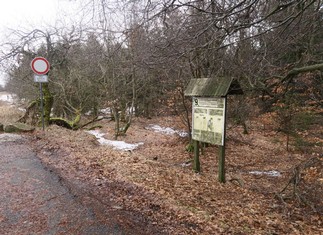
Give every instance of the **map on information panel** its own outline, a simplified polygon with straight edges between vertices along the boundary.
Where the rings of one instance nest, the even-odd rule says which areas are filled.
[[[192,122],[193,126],[192,131],[192,138],[195,140],[208,143],[219,145],[224,145],[224,136],[225,114],[225,98],[209,98],[193,97],[193,113]]]

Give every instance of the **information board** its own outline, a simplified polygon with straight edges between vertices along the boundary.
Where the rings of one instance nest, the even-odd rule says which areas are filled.
[[[224,145],[225,111],[225,98],[211,98],[197,97],[193,97],[193,108],[192,127],[193,125],[192,132],[192,138],[195,140],[212,144],[219,145]]]

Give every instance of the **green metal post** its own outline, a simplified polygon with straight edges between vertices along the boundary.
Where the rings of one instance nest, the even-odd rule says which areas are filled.
[[[44,125],[44,112],[43,97],[43,93],[42,84],[40,81],[40,99],[41,103],[40,104],[41,108],[40,106],[41,110],[41,113],[42,127],[43,132],[45,128]]]
[[[220,183],[225,183],[225,146],[220,146],[219,151],[219,156],[218,175],[218,179]]]
[[[224,100],[224,122],[223,139],[223,145],[219,147],[219,154],[218,171],[218,179],[220,183],[225,183],[225,153],[226,135],[226,125],[227,107],[227,98],[225,95]]]
[[[194,154],[193,169],[196,172],[200,172],[200,168],[199,153],[199,141],[195,140],[194,139],[193,145],[194,143],[193,147],[194,145]]]

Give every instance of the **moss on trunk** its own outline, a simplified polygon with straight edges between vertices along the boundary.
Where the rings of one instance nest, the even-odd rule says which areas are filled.
[[[50,120],[50,124],[55,124],[59,126],[61,126],[68,129],[73,129],[72,124],[67,120],[63,118],[51,118]]]
[[[48,126],[50,124],[50,120],[51,110],[52,109],[54,100],[49,88],[48,83],[43,83],[42,85],[43,91],[44,109],[44,122],[45,126]]]
[[[59,126],[66,127],[64,128],[75,130],[79,129],[79,127],[78,125],[81,119],[81,113],[79,112],[77,112],[76,116],[73,121],[65,120],[67,119],[57,117],[53,118],[50,118],[50,124],[55,124]]]

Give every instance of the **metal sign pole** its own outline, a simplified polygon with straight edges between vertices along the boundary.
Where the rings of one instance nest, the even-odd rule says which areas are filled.
[[[44,115],[43,100],[43,93],[42,88],[42,84],[40,81],[40,94],[41,108],[41,112],[42,126],[43,132],[44,130]]]
[[[219,154],[218,171],[218,181],[221,183],[225,183],[226,179],[225,178],[225,157],[226,133],[226,129],[227,103],[227,96],[225,96],[224,99],[224,122],[223,139],[223,145],[219,146]]]
[[[193,140],[194,148],[194,156],[193,165],[193,169],[196,173],[200,172],[200,168],[199,153],[199,141],[195,140]]]
[[[44,120],[43,94],[42,87],[42,83],[48,82],[48,77],[47,75],[50,69],[50,65],[47,59],[46,59],[42,57],[35,57],[31,62],[31,67],[34,73],[34,82],[39,82],[40,84],[40,98],[41,104],[40,102],[42,125],[43,132],[44,130],[44,125],[45,127]]]

